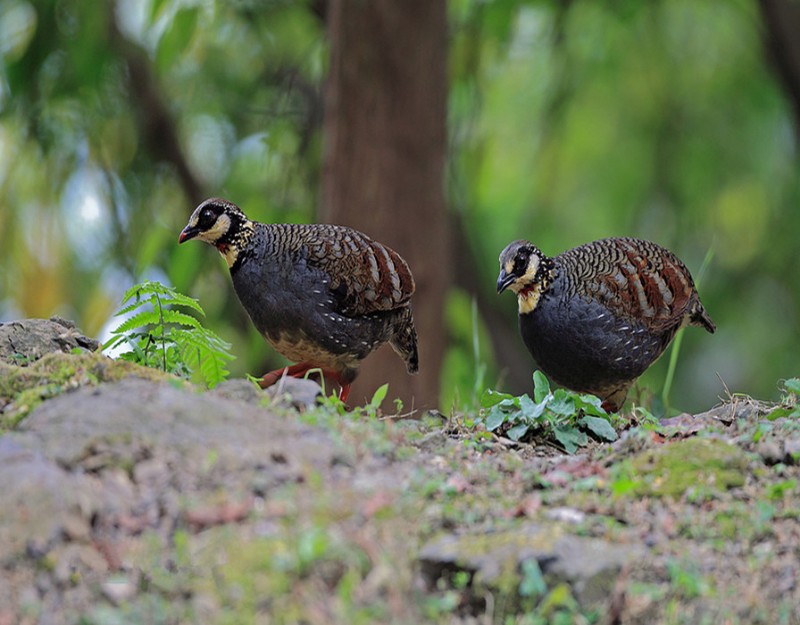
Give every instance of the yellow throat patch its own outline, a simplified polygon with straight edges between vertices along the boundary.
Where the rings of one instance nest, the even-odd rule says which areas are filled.
[[[517,293],[518,301],[518,309],[520,314],[524,314],[532,312],[537,306],[541,296],[541,284],[536,284],[535,286],[526,288]]]
[[[237,247],[230,245],[225,245],[223,246],[217,246],[218,250],[224,258],[226,262],[229,269],[234,265],[238,257],[239,251]]]

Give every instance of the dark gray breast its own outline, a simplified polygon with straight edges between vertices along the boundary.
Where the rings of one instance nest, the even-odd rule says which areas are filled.
[[[393,320],[400,315],[410,299],[414,284],[406,264],[393,252],[352,229],[332,225],[256,224],[256,229],[239,263],[231,272],[235,291],[258,330],[273,344],[309,343],[328,352],[362,358],[390,338]]]
[[[541,368],[556,381],[572,389],[593,392],[637,378],[660,356],[683,322],[699,303],[690,274],[680,260],[667,250],[647,241],[621,238],[596,241],[568,251],[554,258],[557,276],[543,293],[537,306],[531,313],[520,315],[520,327],[524,342]]]

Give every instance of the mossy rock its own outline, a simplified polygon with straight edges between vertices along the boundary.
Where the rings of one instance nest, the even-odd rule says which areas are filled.
[[[749,458],[747,454],[738,447],[717,439],[691,438],[645,451],[632,459],[631,463],[634,486],[628,493],[634,495],[680,497],[687,493],[693,493],[699,496],[709,492],[717,492],[744,485]]]
[[[122,360],[113,360],[97,352],[86,352],[76,354],[53,352],[26,366],[11,365],[0,362],[0,431],[15,427],[35,408],[45,400],[83,386],[116,381],[132,376],[150,380],[178,380],[173,375]]]
[[[566,584],[569,595],[585,607],[601,605],[608,599],[618,574],[626,564],[641,557],[643,550],[638,544],[616,544],[600,539],[571,535],[561,523],[526,523],[517,528],[495,532],[441,535],[423,546],[418,556],[422,575],[429,588],[450,584],[462,573],[469,577],[469,585],[476,596],[482,596],[487,592],[497,593],[513,604],[521,601],[520,589],[526,578],[525,568],[535,562],[548,590]]]
[[[72,321],[52,316],[50,319],[25,319],[6,322],[0,322],[0,363],[25,365],[35,361],[47,354],[54,352],[69,353],[74,351],[81,352],[88,351],[93,352],[99,350],[101,344],[96,339],[84,336]]]

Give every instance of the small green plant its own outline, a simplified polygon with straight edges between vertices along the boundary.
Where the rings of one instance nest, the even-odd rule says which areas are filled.
[[[324,380],[323,381],[322,396],[318,398],[319,410],[314,414],[321,414],[334,415],[338,418],[347,417],[351,419],[358,420],[365,417],[374,420],[378,420],[382,413],[380,408],[388,392],[388,383],[382,385],[376,389],[370,401],[363,406],[358,406],[348,409],[347,404],[339,399],[335,393],[325,395]],[[396,408],[402,409],[402,401],[398,399],[393,401]]]
[[[782,382],[781,388],[783,395],[779,406],[770,412],[766,417],[771,421],[780,418],[800,418],[800,403],[797,398],[800,398],[800,378],[790,378]]]
[[[524,560],[521,564],[521,568],[522,578],[520,583],[518,592],[521,597],[539,597],[544,596],[547,591],[547,586],[538,561],[534,558]]]
[[[229,351],[230,345],[214,332],[202,326],[199,320],[181,309],[187,309],[204,316],[204,311],[196,300],[158,282],[149,281],[132,286],[123,296],[122,307],[114,316],[127,317],[111,332],[112,336],[103,346],[104,351],[127,343],[131,350],[119,355],[122,359],[189,378],[196,377],[209,387],[213,387],[229,375],[225,365],[234,358]]]
[[[687,600],[708,594],[711,590],[709,582],[705,578],[699,571],[694,563],[673,560],[667,561],[667,569],[672,587]]]
[[[368,404],[364,408],[367,415],[372,418],[378,418],[380,407],[388,392],[388,383],[385,383],[378,388],[374,393],[372,398]]]
[[[505,436],[516,442],[535,435],[553,438],[570,454],[589,443],[589,433],[604,441],[616,441],[617,435],[611,424],[609,415],[604,411],[598,398],[591,395],[581,394],[563,389],[550,390],[548,379],[539,370],[533,374],[534,390],[533,400],[526,394],[516,396],[487,389],[481,397],[481,404],[485,411],[482,421],[489,432],[505,429]]]

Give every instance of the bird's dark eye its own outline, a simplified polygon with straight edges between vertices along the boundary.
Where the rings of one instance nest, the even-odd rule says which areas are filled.
[[[521,275],[525,273],[527,269],[530,257],[530,252],[527,250],[520,250],[516,256],[515,263],[515,273]]]
[[[216,214],[210,209],[204,209],[201,213],[198,221],[198,225],[202,228],[209,228],[213,225],[216,220]]]

